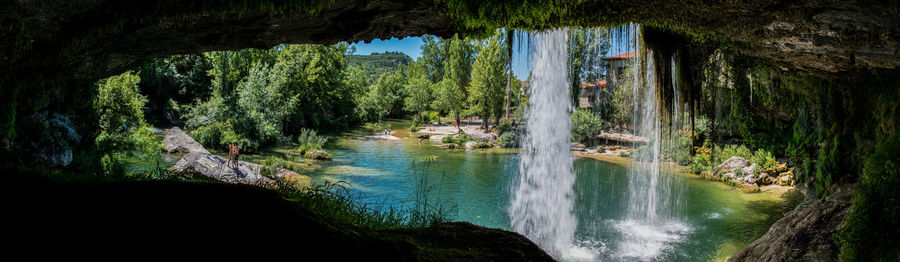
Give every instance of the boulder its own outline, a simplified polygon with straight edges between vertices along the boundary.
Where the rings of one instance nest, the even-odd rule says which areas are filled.
[[[700,173],[700,176],[704,178],[714,178],[714,174],[710,171],[709,170],[705,170]]]
[[[752,174],[748,174],[742,178],[742,182],[743,182],[747,184],[756,184],[757,180],[757,178]]]
[[[737,169],[746,167],[750,164],[749,160],[741,157],[733,156],[722,163],[713,169],[714,173],[718,173],[719,171],[732,172]]]
[[[737,177],[737,175],[735,173],[731,172],[724,174],[723,177],[725,179],[727,180],[725,181],[735,181]]]
[[[772,225],[764,235],[728,259],[728,261],[823,261],[833,260],[839,249],[835,240],[836,233],[840,231],[845,221],[845,215],[849,213],[853,192],[847,188],[839,188],[835,192],[820,200],[813,195],[807,195],[807,199]]]
[[[180,159],[172,169],[178,173],[191,172],[198,173],[225,183],[242,184],[256,185],[266,187],[275,187],[275,181],[260,174],[260,165],[248,162],[240,161],[237,169],[226,166],[226,159],[208,153],[200,152],[193,152],[185,155]]]
[[[309,159],[320,160],[332,160],[332,157],[326,152],[322,150],[310,150],[309,152],[308,150],[304,156]]]
[[[470,141],[465,143],[465,148],[468,149],[473,149],[478,147],[478,142]]]
[[[744,183],[740,185],[740,190],[746,192],[758,192],[759,190],[759,186],[755,183]]]
[[[755,163],[754,163],[750,165],[742,168],[744,174],[756,174],[759,169],[759,166]]]
[[[570,150],[573,151],[583,151],[587,148],[586,147],[584,144],[575,142],[577,143],[571,143]]]
[[[182,153],[187,154],[196,152],[210,154],[203,146],[188,135],[178,127],[174,127],[165,131],[166,135],[163,141],[164,147],[167,153]]]
[[[31,120],[46,126],[48,131],[52,130],[58,135],[42,135],[37,137],[37,139],[30,142],[30,147],[25,147],[37,161],[43,164],[51,167],[58,166],[68,166],[73,160],[73,152],[70,145],[75,145],[81,142],[82,137],[77,131],[69,115],[62,114],[46,111],[41,111],[31,116]]]
[[[768,174],[764,173],[763,173],[759,175],[758,180],[758,184],[765,185],[771,184],[771,178]]]

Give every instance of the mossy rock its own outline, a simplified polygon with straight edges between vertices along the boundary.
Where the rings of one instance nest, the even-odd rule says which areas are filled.
[[[332,158],[327,152],[320,150],[314,150],[310,151],[306,151],[305,157],[309,159],[329,161],[333,159]]]

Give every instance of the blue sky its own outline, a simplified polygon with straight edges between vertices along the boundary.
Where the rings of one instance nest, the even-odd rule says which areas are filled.
[[[402,39],[394,38],[386,40],[374,40],[369,43],[359,42],[349,44],[356,48],[356,54],[361,55],[367,55],[373,53],[383,53],[388,51],[401,52],[417,60],[422,54],[421,47],[424,43],[421,37],[407,37]],[[531,70],[530,59],[526,45],[515,44],[513,52],[513,71],[515,76],[521,80],[525,80]],[[625,52],[624,44],[613,41],[611,50],[608,51],[608,56],[618,55]]]

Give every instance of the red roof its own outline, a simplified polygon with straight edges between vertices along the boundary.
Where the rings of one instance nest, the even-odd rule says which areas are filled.
[[[599,81],[591,83],[582,83],[582,88],[595,88],[600,87],[602,88],[607,86],[607,80],[603,80]]]
[[[522,87],[523,87],[527,86],[528,82],[526,81],[521,81],[520,83]]]
[[[622,54],[606,58],[605,60],[615,60],[632,58],[636,55],[635,54],[634,52],[630,52],[628,53]]]

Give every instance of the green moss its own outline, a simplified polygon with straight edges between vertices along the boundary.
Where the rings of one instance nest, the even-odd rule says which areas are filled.
[[[900,248],[896,244],[896,237],[900,235],[900,163],[897,158],[900,154],[900,136],[895,134],[880,145],[874,154],[867,158],[864,165],[862,178],[851,206],[851,210],[846,221],[846,227],[837,235],[838,243],[841,247],[840,261],[895,261],[900,259]]]

